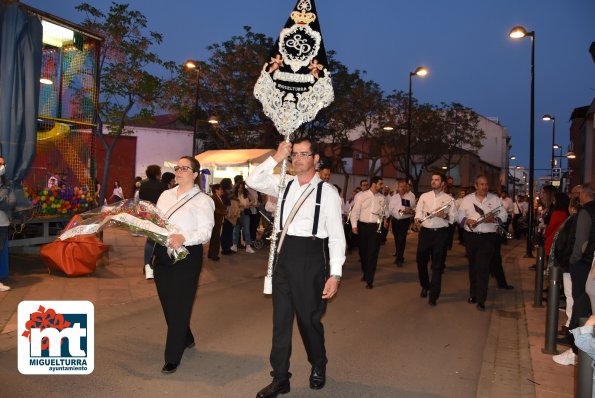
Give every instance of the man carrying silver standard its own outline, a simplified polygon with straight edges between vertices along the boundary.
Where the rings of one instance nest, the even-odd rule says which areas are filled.
[[[465,230],[465,243],[469,265],[470,295],[467,302],[476,305],[478,310],[485,311],[490,271],[493,266],[492,262],[497,258],[500,237],[497,233],[498,225],[507,222],[507,212],[503,208],[499,197],[488,192],[488,181],[486,176],[477,176],[475,183],[476,192],[467,195],[461,202],[456,219]]]
[[[321,319],[326,310],[327,300],[335,296],[338,289],[345,257],[345,241],[341,211],[342,202],[336,189],[320,179],[314,170],[319,158],[315,143],[307,139],[301,139],[292,143],[282,142],[273,156],[254,169],[246,181],[251,188],[278,198],[279,178],[272,173],[275,166],[284,159],[290,157],[296,176],[289,179],[281,196],[281,215],[275,218],[280,230],[287,229],[284,239],[279,242],[280,248],[272,279],[273,323],[273,335],[270,359],[273,382],[257,393],[257,398],[273,398],[290,391],[290,377],[289,368],[292,345],[293,318],[297,318],[300,333],[311,365],[310,388],[319,390],[325,386],[327,361],[323,326]]]
[[[416,207],[415,220],[416,226],[420,226],[416,259],[418,268],[418,275],[421,287],[420,297],[425,298],[429,295],[429,306],[436,306],[441,290],[441,282],[448,242],[448,232],[449,224],[453,222],[455,217],[454,208],[454,200],[451,195],[443,192],[447,176],[441,173],[433,173],[431,179],[431,186],[432,190],[421,195]],[[428,263],[431,258],[431,280],[428,273]]]

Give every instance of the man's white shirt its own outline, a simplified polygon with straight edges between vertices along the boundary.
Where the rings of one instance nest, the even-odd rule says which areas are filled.
[[[421,220],[426,217],[428,213],[431,213],[451,202],[450,206],[445,211],[447,218],[436,217],[432,217],[424,221],[421,226],[425,228],[443,228],[454,222],[455,218],[454,200],[452,196],[442,191],[437,194],[432,190],[421,195],[418,202],[417,201],[415,219]]]
[[[400,214],[398,210],[410,208],[414,210],[416,209],[416,200],[415,195],[411,192],[406,192],[401,198],[401,194],[395,193],[390,199],[388,207],[389,215],[396,219],[404,219],[413,217],[413,214]],[[409,201],[409,206],[404,206],[403,203],[405,201]]]
[[[475,193],[472,193],[463,198],[457,214],[457,222],[462,223],[468,219],[477,220],[481,218],[482,214],[476,209],[478,208],[482,210],[485,215],[499,207],[499,212],[495,215],[496,221],[503,223],[507,220],[507,211],[502,207],[502,202],[498,196],[490,193],[489,192],[482,202],[479,200]],[[497,231],[497,224],[493,223],[483,223],[471,229],[469,226],[465,224],[465,230],[470,232],[487,233],[492,233]]]
[[[342,202],[336,188],[325,182],[322,187],[321,210],[319,214],[319,222],[316,237],[323,239],[328,238],[330,270],[331,275],[342,275],[342,267],[345,260],[345,252],[346,244],[341,213],[342,207]],[[310,182],[301,186],[297,176],[287,176],[285,183],[289,184],[289,180],[293,180],[286,197],[283,210],[283,222],[284,226],[293,207],[303,193],[314,189],[302,205],[288,228],[287,234],[292,236],[311,237],[312,233],[316,203],[316,191],[317,185],[321,180],[316,172]],[[256,190],[275,197],[279,197],[279,176],[272,173],[277,163],[271,156],[252,171],[246,180],[247,185]],[[275,217],[275,223],[279,224],[279,220]]]

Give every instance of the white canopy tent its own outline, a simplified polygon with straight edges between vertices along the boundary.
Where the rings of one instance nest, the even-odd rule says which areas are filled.
[[[211,174],[206,176],[207,187],[211,184],[217,183],[224,178],[232,178],[237,175],[243,175],[245,179],[253,167],[261,163],[276,152],[272,149],[237,149],[233,150],[209,150],[195,156],[203,169],[209,169]],[[164,161],[164,167],[172,169],[177,163],[177,161]]]

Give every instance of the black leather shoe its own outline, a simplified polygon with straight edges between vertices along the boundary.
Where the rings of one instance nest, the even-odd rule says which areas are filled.
[[[369,283],[366,284],[366,289],[373,289],[373,284]]]
[[[420,297],[424,298],[427,297],[428,293],[428,289],[424,288],[422,288],[420,293]]]
[[[163,367],[161,371],[162,373],[169,374],[173,373],[176,371],[179,364],[175,364],[166,362]]]
[[[436,306],[437,304],[436,300],[430,299],[429,301],[429,305],[432,306]]]
[[[326,380],[325,371],[325,367],[317,368],[319,367],[312,367],[310,378],[309,377],[310,388],[316,390],[322,389],[325,385]]]
[[[468,303],[473,304],[477,303],[477,298],[475,297],[469,297],[467,301]]]
[[[288,379],[281,380],[277,380],[273,379],[272,383],[268,385],[261,390],[257,393],[256,398],[276,398],[280,394],[285,394],[290,392],[290,383]]]
[[[480,302],[476,304],[476,306],[478,310],[483,312],[484,310],[485,312],[485,304]]]
[[[498,289],[507,290],[513,290],[514,288],[515,287],[511,285],[508,285],[504,286],[499,286]]]

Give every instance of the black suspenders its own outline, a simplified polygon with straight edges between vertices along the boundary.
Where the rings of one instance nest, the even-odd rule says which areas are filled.
[[[287,194],[288,196],[289,189],[294,180],[293,179],[289,181],[285,188],[284,194],[282,200],[280,214],[280,229],[282,232],[283,228],[283,217],[284,205],[286,200]]]
[[[314,219],[312,231],[312,236],[315,237],[317,233],[318,229],[319,220],[321,203],[322,187],[324,183],[322,180],[317,185],[316,203],[315,208]],[[280,229],[283,230],[283,218],[284,206],[290,187],[294,180],[290,180],[287,185],[282,199],[280,214]]]
[[[315,237],[317,233],[319,220],[320,210],[321,197],[322,191],[323,181],[319,181],[317,188],[316,201],[315,209],[313,226],[312,231],[312,237]]]

